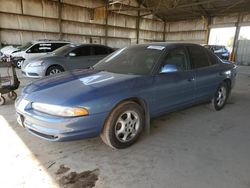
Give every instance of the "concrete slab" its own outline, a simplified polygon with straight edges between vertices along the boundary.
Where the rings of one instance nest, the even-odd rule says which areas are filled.
[[[226,188],[250,188],[250,119],[249,115],[250,105],[250,67],[240,67],[236,86],[233,91],[230,100],[223,110],[218,112],[212,110],[207,103],[163,116],[153,120],[150,136],[143,135],[137,143],[128,149],[120,150],[113,150],[103,144],[100,138],[70,142],[54,143],[42,140],[30,134],[16,123],[13,101],[7,101],[6,106],[0,106],[0,146],[1,150],[0,159],[1,170],[0,175],[0,187],[59,187],[58,181],[63,174],[57,176],[56,172],[62,164],[71,169],[63,175],[73,172],[82,172],[97,169],[98,173],[98,179],[95,187],[104,188],[114,187],[119,188],[149,188],[154,187],[159,188],[163,187],[180,188],[209,188],[213,187]],[[19,92],[26,83],[32,80],[20,77],[22,84]]]

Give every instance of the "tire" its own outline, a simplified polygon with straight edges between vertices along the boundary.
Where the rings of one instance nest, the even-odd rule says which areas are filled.
[[[222,109],[225,105],[226,103],[230,92],[229,87],[227,84],[227,83],[224,82],[220,84],[212,100],[212,105],[214,109],[218,111]]]
[[[136,103],[131,101],[127,101],[122,103],[115,108],[110,114],[106,120],[101,134],[100,135],[104,143],[111,147],[112,148],[118,149],[122,149],[128,147],[133,144],[137,140],[141,133],[143,129],[145,122],[145,120],[144,111],[142,107]]]
[[[52,66],[48,68],[46,72],[46,76],[57,74],[65,71],[64,70],[62,67],[58,66]]]
[[[14,91],[12,91],[8,93],[8,97],[12,100],[14,101],[15,99],[16,101],[17,95]]]
[[[16,67],[19,69],[21,69],[22,63],[23,65],[23,60],[20,60],[16,61]]]
[[[0,105],[4,105],[5,103],[5,99],[2,95],[0,98]]]

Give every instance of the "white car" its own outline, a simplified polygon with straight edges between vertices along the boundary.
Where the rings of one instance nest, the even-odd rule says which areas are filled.
[[[16,51],[12,52],[10,56],[13,58],[20,57],[24,59],[17,62],[16,66],[19,68],[21,68],[21,66],[24,61],[40,57],[61,47],[65,45],[70,43],[70,42],[54,40],[36,40],[38,41],[33,41],[29,42],[24,45],[20,46]]]
[[[0,60],[3,61],[10,61],[10,57],[12,53],[18,50],[18,48],[13,46],[6,46],[0,49]]]
[[[8,58],[13,52],[18,50],[18,48],[13,46],[6,46],[0,49],[1,55],[1,56],[6,55]]]

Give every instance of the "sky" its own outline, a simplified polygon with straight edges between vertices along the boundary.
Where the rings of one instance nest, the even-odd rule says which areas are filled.
[[[232,36],[233,38],[235,33],[236,27],[228,27],[226,28],[212,28],[210,32],[209,43],[210,44],[224,45],[227,46],[228,42]],[[245,27],[241,27],[240,34],[239,36],[241,36],[250,40],[250,26],[243,26]]]
[[[240,37],[241,36],[250,40],[250,26],[243,26],[245,27],[241,27],[240,33]]]
[[[223,45],[227,46],[229,39],[234,36],[236,28],[237,27],[229,27],[225,28],[212,28],[210,32],[209,43],[209,44],[218,45]]]

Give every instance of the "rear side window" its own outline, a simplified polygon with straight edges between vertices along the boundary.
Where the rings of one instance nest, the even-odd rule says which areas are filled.
[[[207,52],[208,58],[209,60],[211,65],[213,65],[218,64],[219,60],[217,56],[209,50],[206,49],[206,54]]]
[[[93,50],[95,51],[93,51],[94,55],[105,55],[110,53],[108,48],[107,47],[97,46],[93,46]]]
[[[205,51],[202,47],[198,46],[188,46],[188,50],[189,52],[190,58],[193,68],[199,68],[206,67],[210,65],[210,62],[207,55]]]
[[[75,53],[77,57],[78,56],[90,56],[91,54],[91,46],[81,46],[83,47],[79,47],[73,50],[72,53]]]
[[[52,52],[52,44],[50,43],[43,43],[39,44],[39,49],[41,52],[42,53]]]

